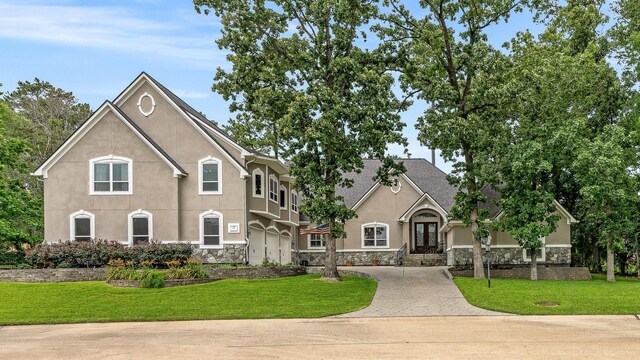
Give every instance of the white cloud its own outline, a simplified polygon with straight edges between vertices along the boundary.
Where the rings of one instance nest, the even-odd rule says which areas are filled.
[[[215,46],[213,28],[210,36],[193,35],[189,36],[189,23],[181,16],[174,16],[170,19],[150,20],[132,13],[131,9],[121,7],[95,6],[46,5],[42,3],[27,2],[11,3],[0,0],[0,37],[41,42],[80,47],[86,47],[149,55],[182,62],[187,62],[197,67],[212,68],[225,63],[224,56]],[[215,19],[211,17],[207,19],[213,24]],[[193,17],[202,16],[194,13]]]

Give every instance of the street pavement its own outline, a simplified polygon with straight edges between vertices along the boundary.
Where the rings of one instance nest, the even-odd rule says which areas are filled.
[[[8,326],[0,329],[0,359],[174,359],[434,359],[637,359],[640,352],[640,320],[630,316],[484,316],[290,319],[280,320],[235,320],[55,325],[21,326]]]

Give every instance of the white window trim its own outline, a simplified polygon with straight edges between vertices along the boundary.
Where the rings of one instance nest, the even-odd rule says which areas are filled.
[[[70,236],[69,240],[75,241],[75,224],[74,220],[78,217],[83,218],[90,218],[90,238],[95,240],[95,215],[87,211],[83,210],[78,210],[80,211],[75,212],[70,215]]]
[[[264,198],[265,186],[265,179],[264,172],[259,168],[257,168],[253,170],[252,175],[252,191],[253,197],[260,198]],[[261,175],[261,190],[262,190],[261,194],[256,194],[256,175],[259,175],[257,174]]]
[[[219,159],[212,156],[208,156],[208,157],[198,160],[198,179],[199,195],[221,195],[222,193],[222,161]],[[218,166],[218,191],[203,191],[203,165],[209,163],[216,163]]]
[[[269,201],[273,202],[279,205],[279,187],[280,183],[278,179],[275,175],[273,175],[273,174],[269,176],[269,186],[268,190],[269,194]],[[271,198],[271,181],[272,179],[275,180],[276,184],[276,198],[275,200]]]
[[[308,249],[325,249],[326,245],[326,238],[325,240],[324,235],[320,234],[323,238],[322,242],[324,242],[325,244],[325,246],[312,246],[311,243],[311,238],[313,234],[309,234],[307,235],[308,241],[307,246],[308,244]]]
[[[290,200],[291,198],[290,205],[291,211],[295,213],[298,213],[299,209],[299,199],[297,191],[293,190],[291,190],[290,195]],[[293,201],[295,195],[295,210],[294,207],[294,203]]]
[[[209,249],[223,249],[224,241],[223,242],[224,227],[223,214],[217,211],[210,209],[204,212],[199,215],[199,244],[200,248]],[[204,245],[204,219],[207,217],[219,217],[219,234],[220,240],[219,245]]]
[[[110,155],[101,157],[95,158],[89,160],[90,181],[89,184],[89,194],[92,195],[111,196],[116,195],[133,195],[133,160],[125,157]],[[94,164],[99,163],[112,163],[114,162],[126,162],[128,165],[128,191],[95,191],[94,179],[95,173]],[[110,171],[111,183],[113,178],[112,167]]]
[[[361,244],[362,248],[368,248],[366,249],[373,248],[385,249],[389,248],[390,239],[389,226],[388,224],[379,222],[371,222],[373,223],[369,223],[363,224],[361,226]],[[373,227],[371,226],[380,227],[386,227],[386,231],[387,237],[385,246],[365,246],[365,237],[364,229],[367,227]],[[376,242],[374,239],[374,243]]]
[[[541,252],[541,257],[537,257],[537,262],[545,262],[546,260],[546,239],[547,238],[543,237],[541,239],[542,243],[542,247],[540,248]],[[523,260],[526,262],[531,262],[531,258],[528,254],[529,249],[524,248],[522,249],[523,253]]]
[[[288,198],[289,198],[287,189],[284,185],[280,184],[279,189],[279,204],[282,199],[284,199],[284,206],[280,206],[280,210],[287,210],[288,208],[287,202]],[[284,196],[281,195],[285,194],[284,195]]]
[[[153,240],[153,215],[149,212],[140,209],[132,212],[128,214],[128,244],[133,246],[133,218],[138,217],[148,217],[148,227],[149,227],[148,231],[149,241]]]

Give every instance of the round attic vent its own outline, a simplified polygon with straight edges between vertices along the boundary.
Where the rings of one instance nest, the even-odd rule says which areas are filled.
[[[141,95],[138,101],[137,105],[140,112],[146,117],[147,117],[152,114],[155,109],[156,105],[154,98],[148,93],[146,92],[142,95]]]

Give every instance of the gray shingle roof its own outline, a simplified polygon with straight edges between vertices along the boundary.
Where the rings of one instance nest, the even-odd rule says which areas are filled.
[[[424,192],[429,194],[444,210],[449,211],[454,203],[454,197],[458,190],[447,182],[447,174],[433,165],[425,159],[398,159],[403,162],[406,169],[405,175],[419,188]],[[364,159],[364,167],[359,174],[353,173],[349,173],[344,176],[355,181],[352,188],[340,188],[337,193],[344,197],[346,206],[353,207],[377,182],[373,180],[377,171],[381,164],[380,160]]]

